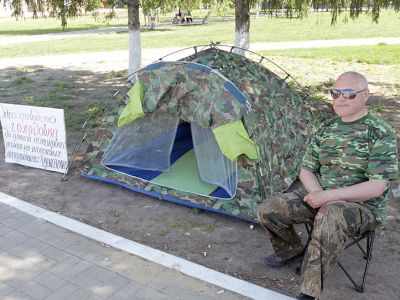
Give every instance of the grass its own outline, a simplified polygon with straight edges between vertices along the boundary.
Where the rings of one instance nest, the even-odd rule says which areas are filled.
[[[126,9],[120,9],[116,11],[117,17],[107,21],[104,17],[107,13],[101,13],[95,18],[89,11],[86,15],[78,16],[67,21],[68,23],[66,28],[62,29],[60,19],[56,18],[44,18],[34,19],[29,17],[20,19],[0,17],[0,36],[36,35],[43,34],[66,32],[71,32],[80,30],[84,30],[104,28],[116,26],[127,26],[128,22],[128,14]],[[167,12],[164,14],[160,14],[157,21],[161,23],[171,23],[173,16],[173,12]],[[202,18],[207,14],[207,10],[203,9],[199,9],[192,12],[192,18]],[[144,16],[140,9],[140,22],[143,26],[145,23]],[[217,12],[213,12],[210,17],[216,17],[222,15]],[[230,14],[234,13],[232,10]]]
[[[216,228],[217,227],[216,224],[212,223],[203,223],[199,225],[200,230],[204,232],[209,232],[209,233],[213,232]]]
[[[400,32],[398,29],[399,17],[399,13],[396,13],[392,10],[383,10],[378,24],[373,23],[369,15],[362,15],[357,19],[344,21],[346,15],[338,16],[338,22],[333,26],[330,25],[331,17],[329,13],[311,13],[308,17],[301,19],[288,19],[284,18],[278,19],[271,18],[266,20],[260,19],[251,21],[251,41],[284,41],[307,40],[332,39],[362,38],[379,37],[393,37],[400,36]]]
[[[191,212],[193,215],[198,215],[202,213],[204,211],[198,208],[193,208],[192,207]]]
[[[168,230],[163,229],[159,232],[159,236],[160,236],[164,237],[168,235]]]
[[[19,77],[12,82],[11,85],[21,85],[25,83],[29,83],[33,80],[25,76],[20,76],[22,77]]]
[[[179,230],[185,233],[190,233],[193,227],[193,223],[189,221],[179,220],[178,220],[172,224],[170,224],[171,227]]]
[[[385,64],[389,65],[391,64],[400,66],[400,44],[392,45],[380,44],[375,46],[340,47],[305,49],[294,49],[270,51],[260,51],[259,53],[265,56],[275,56],[296,57],[316,59],[329,59],[335,61],[343,61],[370,64]]]
[[[19,70],[9,85],[5,86],[5,90],[0,93],[0,98],[7,98],[12,97],[11,89],[18,92],[18,97],[23,99],[22,105],[23,104],[64,109],[66,126],[68,130],[75,131],[79,130],[88,117],[91,116],[92,120],[97,120],[101,116],[110,108],[107,104],[97,105],[93,103],[84,104],[71,101],[71,96],[77,89],[75,84],[70,82],[57,80],[57,81],[52,77],[48,77],[47,83],[41,86],[42,93],[38,96],[32,96],[32,84],[36,84],[32,79],[27,76],[28,72],[23,70]]]
[[[177,221],[172,224],[169,226],[185,233],[190,233],[193,229],[197,229],[203,232],[211,233],[212,232],[216,229],[217,225],[213,223],[201,223],[195,222],[188,220],[184,220],[178,219]]]
[[[118,13],[118,18],[113,19],[108,22],[105,22],[101,15],[96,19],[90,15],[82,16],[71,19],[68,20],[68,26],[63,30],[60,19],[55,18],[45,18],[33,19],[29,18],[16,20],[7,18],[0,19],[0,37],[3,36],[34,35],[64,32],[82,30],[95,29],[113,26],[127,26],[127,13]]]
[[[356,20],[345,23],[340,21],[334,26],[330,26],[330,15],[326,13],[316,13],[305,19],[261,18],[251,20],[251,42],[294,41],[326,39],[362,38],[375,37],[393,37],[400,36],[398,28],[398,21],[399,15],[391,11],[383,10],[381,16],[379,24],[372,23],[370,17],[365,15]],[[113,33],[98,35],[86,35],[82,37],[70,38],[54,41],[33,42],[21,44],[14,44],[6,46],[0,46],[0,57],[13,57],[32,56],[58,54],[91,52],[128,50],[128,32],[122,33]],[[218,22],[201,25],[197,24],[192,25],[159,27],[155,30],[144,30],[141,35],[142,43],[142,48],[150,48],[180,46],[187,46],[207,44],[211,42],[220,42],[224,44],[232,44],[234,37],[234,20],[225,22]],[[1,28],[0,34],[5,29]]]

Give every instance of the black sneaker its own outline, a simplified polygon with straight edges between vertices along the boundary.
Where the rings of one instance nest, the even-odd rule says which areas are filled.
[[[300,293],[296,298],[296,299],[301,300],[313,300],[317,298],[314,297],[306,294]]]
[[[290,264],[302,258],[303,257],[303,253],[299,253],[299,254],[289,258],[281,261],[277,261],[275,254],[270,255],[265,257],[264,259],[264,263],[268,266],[273,268],[277,268],[282,267],[286,265]]]

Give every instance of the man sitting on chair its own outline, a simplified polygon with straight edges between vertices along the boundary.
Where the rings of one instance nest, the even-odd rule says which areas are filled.
[[[314,299],[319,297],[323,288],[323,280],[328,271],[337,264],[338,258],[345,245],[347,238],[364,232],[387,217],[388,180],[398,179],[397,147],[395,133],[387,123],[369,114],[366,105],[369,96],[368,83],[364,76],[355,72],[346,72],[337,79],[331,92],[334,110],[338,116],[321,126],[309,145],[303,161],[300,178],[304,188],[267,199],[258,206],[257,213],[260,222],[267,230],[275,253],[265,258],[265,263],[271,267],[281,267],[302,258],[304,252],[301,240],[293,228],[294,224],[306,223],[313,224],[310,242],[305,252],[302,267],[302,277],[301,292],[296,299]]]

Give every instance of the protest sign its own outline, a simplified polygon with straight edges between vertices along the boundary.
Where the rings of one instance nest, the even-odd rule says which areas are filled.
[[[5,162],[19,164],[42,169],[64,173],[67,169],[68,163],[66,144],[66,135],[64,119],[64,111],[59,109],[9,104],[0,103],[0,117],[3,134],[5,150]]]

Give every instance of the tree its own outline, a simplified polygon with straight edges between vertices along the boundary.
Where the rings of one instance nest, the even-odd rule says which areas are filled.
[[[250,6],[252,1],[246,0],[235,0],[235,38],[234,45],[239,48],[245,49],[249,49],[250,35]],[[243,50],[236,50],[237,53],[244,55],[245,51]]]
[[[139,9],[139,0],[127,0],[128,8],[128,19],[129,41],[129,63],[128,74],[132,74],[136,70],[140,69],[141,65],[141,39],[140,32]]]

